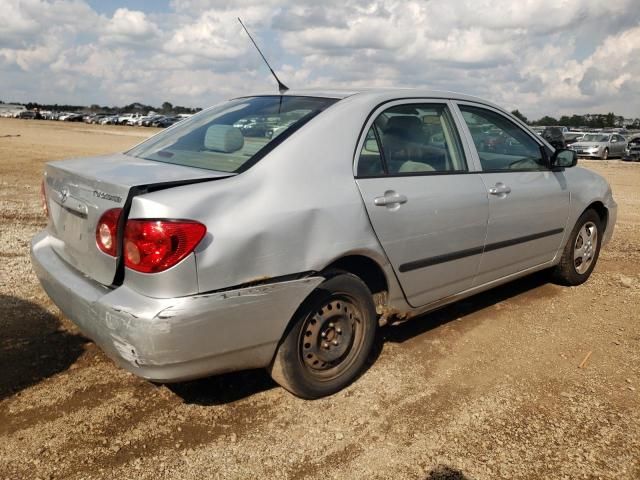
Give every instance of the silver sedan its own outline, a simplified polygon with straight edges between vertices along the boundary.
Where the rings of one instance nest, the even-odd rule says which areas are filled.
[[[623,157],[627,144],[625,138],[618,134],[600,133],[590,133],[584,135],[581,140],[573,144],[569,147],[577,153],[581,157],[593,158],[606,160],[610,157],[616,156]]]
[[[576,166],[576,152],[553,149],[518,119],[491,103],[470,96],[422,90],[369,90],[361,92],[304,91],[236,98],[195,115],[126,152],[94,158],[52,162],[46,165],[42,193],[49,226],[32,240],[32,263],[44,288],[59,308],[120,365],[142,377],[163,382],[179,381],[232,370],[265,367],[277,382],[300,397],[314,398],[334,393],[352,382],[364,370],[378,325],[401,321],[544,268],[561,284],[578,285],[586,281],[596,264],[601,246],[611,238],[618,211],[607,182],[595,173]],[[242,130],[234,126],[247,121],[265,128]],[[265,130],[280,132],[267,138]]]

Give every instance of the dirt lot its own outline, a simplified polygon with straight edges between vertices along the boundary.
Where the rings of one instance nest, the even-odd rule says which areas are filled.
[[[150,479],[251,478],[400,478],[404,479],[585,478],[640,479],[640,165],[616,161],[580,163],[607,176],[620,207],[614,240],[603,252],[590,282],[578,288],[563,288],[547,283],[545,275],[537,275],[475,297],[406,324],[382,329],[375,363],[359,381],[334,397],[312,402],[299,400],[275,385],[263,371],[242,372],[173,386],[157,386],[120,370],[62,316],[43,293],[30,267],[28,241],[44,225],[38,197],[41,171],[46,160],[123,150],[151,133],[151,129],[0,119],[0,479],[37,478],[146,478]],[[584,368],[577,368],[589,352],[593,352]]]

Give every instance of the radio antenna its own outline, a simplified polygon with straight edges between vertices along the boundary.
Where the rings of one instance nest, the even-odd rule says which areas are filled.
[[[238,20],[247,34],[257,50],[269,69],[271,73],[276,80],[278,84],[278,88],[280,93],[281,94],[285,93],[289,88],[281,82],[258,46],[246,27],[245,26],[239,16]]]

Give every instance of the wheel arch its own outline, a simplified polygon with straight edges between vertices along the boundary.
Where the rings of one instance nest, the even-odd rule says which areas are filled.
[[[608,222],[609,218],[609,213],[607,208],[602,201],[594,201],[585,208],[582,214],[588,210],[594,210],[598,215],[602,221],[603,231],[607,229]]]
[[[383,268],[379,263],[368,256],[359,253],[357,254],[349,254],[334,260],[322,270],[324,271],[335,270],[341,270],[352,274],[360,278],[367,286],[372,294],[380,293],[389,291],[389,284],[387,276]]]

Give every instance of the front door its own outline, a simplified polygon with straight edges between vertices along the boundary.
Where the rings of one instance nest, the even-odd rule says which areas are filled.
[[[479,174],[471,172],[447,102],[409,103],[392,103],[378,110],[366,128],[367,133],[361,144],[356,170],[356,180],[376,234],[394,269],[409,303],[415,308],[470,288],[479,266],[483,248],[489,211],[486,190]]]
[[[541,150],[541,144],[526,131],[501,113],[487,107],[464,103],[459,103],[459,110],[468,128],[466,133],[475,147],[482,170],[481,177],[487,189],[490,213],[484,252],[475,285],[479,285],[552,261],[559,249],[564,236],[569,211],[570,195],[563,171],[552,172],[547,166]]]

